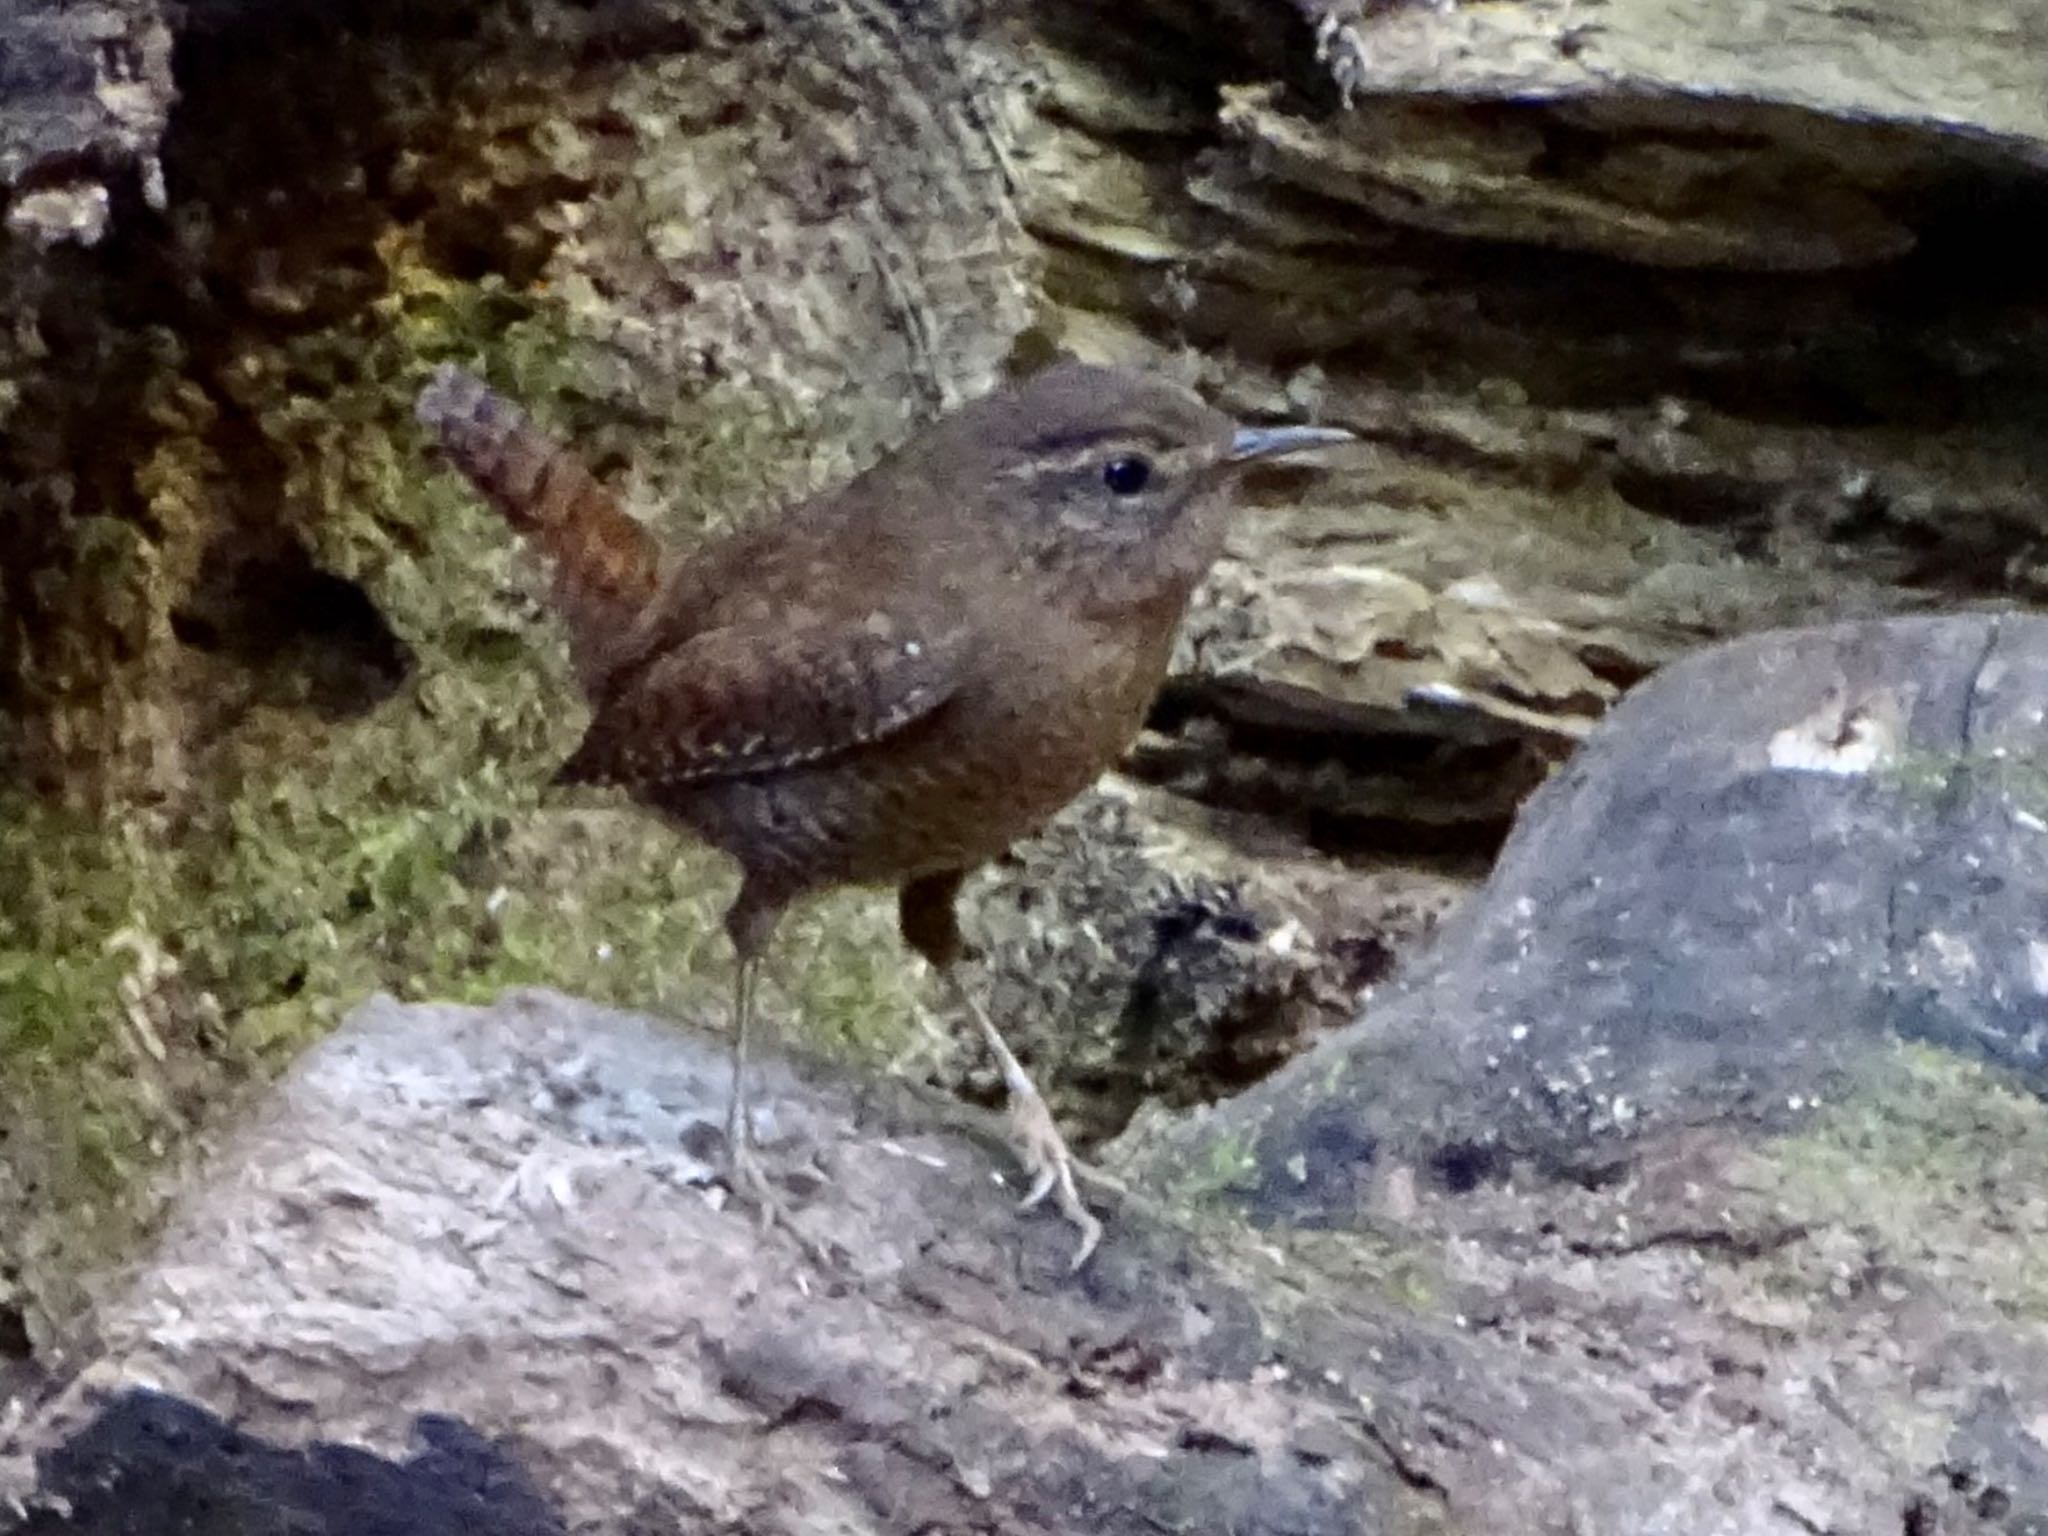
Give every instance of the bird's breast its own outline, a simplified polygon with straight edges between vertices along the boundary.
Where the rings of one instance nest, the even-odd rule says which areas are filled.
[[[840,882],[896,882],[927,873],[978,866],[1035,833],[1118,759],[1138,731],[1164,674],[1174,632],[1172,623],[1105,627],[1068,618],[987,616],[980,629],[986,643],[974,649],[945,704],[909,728],[848,753],[782,772],[694,785],[669,800],[666,808],[753,870],[794,889]]]
[[[1076,624],[1041,632],[1037,642],[988,661],[986,685],[964,704],[958,724],[964,756],[981,759],[990,771],[1022,781],[1020,798],[1063,804],[1117,759],[1137,733],[1164,677],[1173,638],[1172,625],[1125,626],[1110,632]]]

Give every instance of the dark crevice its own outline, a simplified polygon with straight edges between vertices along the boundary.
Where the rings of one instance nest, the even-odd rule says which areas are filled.
[[[1306,833],[1313,849],[1344,864],[1365,865],[1399,862],[1454,875],[1481,878],[1489,869],[1513,826],[1513,814],[1442,824],[1423,824],[1395,817],[1344,816],[1336,812],[1311,813],[1306,820]]]
[[[1718,1228],[1665,1228],[1627,1239],[1578,1239],[1567,1242],[1567,1250],[1577,1256],[1598,1258],[1623,1257],[1669,1247],[1686,1248],[1743,1262],[1758,1260],[1805,1239],[1811,1229],[1797,1224],[1764,1232],[1750,1233]]]
[[[324,718],[339,719],[364,713],[395,693],[410,672],[411,654],[360,586],[317,568],[299,545],[286,541],[268,549],[260,539],[222,538],[208,548],[197,582],[169,618],[176,639],[195,650],[236,662],[261,678],[276,701],[299,704]]]
[[[1615,688],[1618,693],[1625,693],[1650,676],[1654,670],[1648,663],[1604,644],[1592,643],[1580,646],[1576,652],[1578,660],[1596,677]]]
[[[1365,866],[1396,861],[1463,875],[1484,874],[1504,842],[1519,804],[1547,775],[1558,751],[1505,730],[1489,739],[1457,740],[1425,731],[1347,729],[1328,723],[1289,724],[1245,718],[1236,707],[1220,708],[1210,691],[1197,684],[1167,688],[1147,721],[1156,738],[1141,744],[1121,765],[1131,777],[1226,811],[1250,814],[1290,828],[1314,849],[1341,862]]]
[[[501,277],[507,323],[526,313],[519,298],[553,246],[535,214],[576,189],[519,148],[521,63],[503,39],[486,38],[489,8],[374,0],[255,7],[199,1],[182,13],[172,56],[178,93],[160,150],[170,207],[149,208],[132,176],[112,183],[117,205],[107,236],[91,248],[60,247],[41,257],[25,299],[48,358],[27,378],[0,445],[0,605],[16,622],[0,627],[0,705],[25,723],[0,769],[38,791],[74,793],[111,769],[97,743],[38,723],[98,710],[118,671],[161,642],[151,610],[166,618],[195,694],[161,716],[193,746],[215,739],[246,704],[269,701],[333,720],[373,707],[402,683],[412,660],[363,586],[316,568],[292,454],[338,457],[347,449],[294,442],[278,416],[296,400],[347,399],[376,364],[362,334],[389,285],[388,239],[404,224],[431,266],[453,278]],[[448,129],[487,49],[511,82],[492,100],[507,125],[485,145]],[[537,51],[530,69],[536,116],[566,66]],[[140,466],[174,465],[169,502]],[[485,152],[501,157],[488,175],[470,163]]]
[[[34,1349],[25,1311],[17,1304],[0,1302],[0,1362],[20,1363],[33,1359]]]
[[[1506,1149],[1498,1145],[1467,1141],[1446,1144],[1433,1151],[1427,1161],[1428,1170],[1443,1190],[1454,1195],[1469,1194],[1483,1187],[1504,1182],[1510,1174],[1513,1160]]]
[[[1967,765],[1974,748],[1978,698],[1982,683],[2002,637],[2002,628],[1998,615],[1987,618],[1984,642],[1964,684],[1958,725],[1958,760]]]
[[[1222,89],[1252,70],[1285,83],[1305,105],[1324,112],[1338,106],[1337,93],[1326,71],[1316,61],[1311,29],[1305,18],[1278,15],[1231,31],[1227,44],[1217,37],[1218,19],[1203,4],[1180,9],[1158,2],[1143,9],[1108,7],[1085,0],[1054,0],[1033,6],[1027,14],[1030,31],[1042,44],[1087,62],[1094,69],[1126,78],[1128,94],[1140,101],[1157,95],[1165,87],[1186,98],[1192,106],[1212,111]]]
[[[842,1422],[845,1416],[840,1406],[822,1398],[805,1395],[796,1398],[775,1415],[766,1427],[771,1432],[797,1427],[833,1425]]]
[[[1612,471],[1612,487],[1623,500],[1648,515],[1683,525],[1724,531],[1734,554],[1762,565],[1785,559],[1858,568],[1907,588],[1947,599],[1966,600],[1986,596],[2025,597],[2033,579],[2015,572],[2015,558],[2040,545],[2040,529],[2020,516],[1942,515],[1927,510],[1904,514],[1873,488],[1841,497],[1825,484],[1777,485],[1732,474],[1668,472],[1623,463]]]
[[[1394,1440],[1368,1418],[1350,1419],[1385,1459],[1389,1467],[1404,1484],[1413,1490],[1427,1494],[1440,1501],[1449,1502],[1449,1489],[1397,1445]]]
[[[1586,1191],[1596,1193],[1615,1188],[1625,1182],[1637,1165],[1631,1158],[1618,1152],[1602,1157],[1589,1153],[1575,1160],[1546,1159],[1542,1170],[1549,1176]]]
[[[1632,466],[1617,466],[1611,477],[1614,490],[1625,502],[1653,516],[1686,526],[1734,527],[1765,525],[1769,521],[1770,507],[1760,496],[1757,483],[1732,475],[1660,473]]]
[[[454,1536],[488,1530],[495,1536],[564,1536],[565,1524],[508,1441],[488,1437],[456,1418],[425,1412],[412,1418],[409,1450],[403,1459],[385,1459],[354,1444],[323,1440],[302,1444],[271,1442],[236,1428],[204,1407],[169,1394],[131,1387],[91,1402],[92,1417],[67,1426],[65,1438],[37,1452],[37,1497],[14,1508],[21,1536],[123,1536],[127,1533],[406,1532],[413,1536]]]

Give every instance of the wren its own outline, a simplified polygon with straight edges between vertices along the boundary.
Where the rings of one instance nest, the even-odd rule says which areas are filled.
[[[780,1214],[751,1150],[745,1062],[758,965],[782,914],[800,897],[846,883],[896,886],[902,939],[933,965],[1002,1068],[1032,1207],[1049,1195],[1081,1234],[1072,1267],[1085,1263],[1102,1230],[1076,1189],[1073,1160],[1033,1082],[958,974],[963,947],[954,901],[967,875],[1040,828],[1128,748],[1164,680],[1175,635],[1194,589],[1221,552],[1238,471],[1252,463],[1351,439],[1341,429],[1241,426],[1182,387],[1142,373],[1066,362],[934,420],[846,485],[681,554],[669,554],[571,454],[541,434],[523,412],[468,373],[444,364],[418,398],[417,412],[458,468],[551,565],[551,594],[594,717],[557,781],[622,786],[637,803],[731,856],[743,879],[724,923],[737,955],[726,1144],[729,1185],[768,1216]]]

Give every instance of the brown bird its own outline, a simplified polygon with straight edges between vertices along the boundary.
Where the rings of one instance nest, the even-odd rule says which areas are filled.
[[[612,785],[734,858],[744,878],[724,923],[738,956],[726,1149],[730,1184],[769,1217],[780,1212],[752,1155],[744,1065],[758,965],[781,915],[798,898],[842,883],[898,886],[900,931],[974,1020],[1004,1075],[1033,1207],[1049,1194],[1082,1235],[1072,1265],[1084,1263],[1102,1230],[1076,1190],[1072,1158],[1034,1084],[956,971],[963,947],[954,900],[968,874],[1042,826],[1124,752],[1161,685],[1186,603],[1222,547],[1236,471],[1253,462],[1350,439],[1338,429],[1240,426],[1181,387],[1138,373],[1064,362],[940,418],[844,487],[672,559],[606,489],[499,394],[452,365],[438,369],[416,408],[457,466],[552,564],[552,594],[594,715],[558,782]]]

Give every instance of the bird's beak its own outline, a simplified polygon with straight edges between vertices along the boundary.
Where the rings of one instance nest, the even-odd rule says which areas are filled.
[[[1303,426],[1276,426],[1272,427],[1239,427],[1235,434],[1227,462],[1237,464],[1289,455],[1331,445],[1356,441],[1354,434],[1339,428]]]

